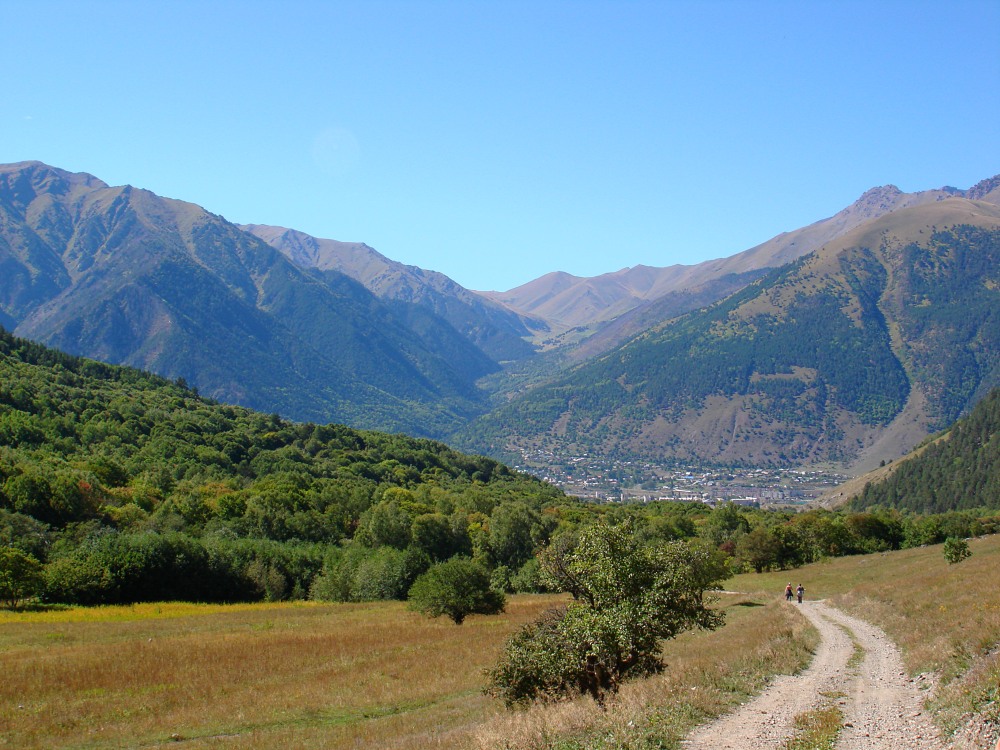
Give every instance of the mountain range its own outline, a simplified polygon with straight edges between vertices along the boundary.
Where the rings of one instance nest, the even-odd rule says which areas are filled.
[[[587,279],[556,272],[504,293],[468,291],[442,274],[394,262],[365,244],[319,239],[290,228],[233,224],[199,206],[34,162],[0,166],[0,327],[66,351],[183,379],[209,397],[291,417],[449,439],[462,447],[505,458],[599,451],[648,460],[783,465],[826,463],[857,466],[901,453],[969,408],[997,381],[999,177],[967,189],[946,188],[907,194],[892,186],[876,188],[836,215],[731,256],[691,266],[629,268]]]
[[[0,167],[0,324],[17,334],[75,354],[146,369],[171,378],[182,378],[206,396],[303,420],[336,421],[421,435],[443,435],[483,409],[485,400],[474,381],[500,366],[444,319],[423,308],[394,306],[342,272],[300,267],[268,243],[194,204],[165,198],[131,186],[111,187],[91,175],[70,173],[35,162]],[[515,317],[499,309],[498,318]]]
[[[953,196],[898,209],[864,222],[795,261],[777,267],[730,296],[707,307],[648,327],[629,341],[587,361],[484,416],[464,432],[460,444],[509,457],[535,455],[612,455],[644,461],[788,466],[824,463],[865,468],[872,462],[900,456],[929,433],[948,425],[1000,381],[1000,206],[990,201]],[[996,185],[982,195],[995,200]]]

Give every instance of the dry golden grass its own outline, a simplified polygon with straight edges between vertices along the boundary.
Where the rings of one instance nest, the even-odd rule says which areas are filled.
[[[226,747],[466,747],[468,728],[492,703],[480,694],[482,670],[491,665],[502,642],[512,630],[552,604],[552,597],[514,597],[506,617],[472,617],[460,628],[445,620],[429,620],[409,611],[400,603],[344,605],[271,605],[199,609],[183,605],[149,605],[146,618],[135,608],[108,608],[50,613],[5,614],[0,630],[0,741],[12,747],[132,747],[167,742],[174,736],[187,740],[185,747],[209,747],[224,741]]]
[[[477,748],[500,750],[674,747],[689,729],[759,692],[772,674],[794,672],[808,662],[816,637],[803,618],[779,599],[790,573],[738,576],[728,588],[759,593],[722,597],[728,624],[716,632],[687,633],[664,646],[667,670],[660,676],[627,684],[607,712],[585,699],[511,712],[481,694],[483,670],[491,665],[508,634],[552,605],[558,597],[513,597],[504,617],[473,617],[460,627],[409,612],[402,603],[210,606],[170,604],[0,614],[0,746],[23,748],[126,748],[181,743],[187,748]],[[940,670],[946,678],[937,706],[946,726],[958,726],[967,712],[990,710],[1000,675],[995,649],[1000,636],[1000,537],[971,541],[972,557],[956,566],[945,563],[940,546],[889,554],[833,560],[793,571],[791,580],[804,582],[808,598],[834,598],[838,604],[883,626],[901,646],[910,671]]]
[[[667,645],[668,670],[663,676],[625,686],[612,711],[603,712],[587,699],[512,714],[481,693],[484,669],[492,665],[506,637],[517,627],[549,608],[559,597],[514,597],[502,617],[472,617],[458,628],[446,620],[428,620],[395,603],[344,605],[292,604],[221,607],[179,603],[0,614],[0,745],[22,748],[119,748],[182,743],[186,748],[339,748],[358,747],[403,748],[538,747],[590,732],[617,733],[621,738],[676,737],[704,717],[715,715],[762,686],[771,672],[794,669],[807,661],[808,628],[787,607],[763,606],[740,597],[724,602],[732,625],[714,633],[688,633]]]

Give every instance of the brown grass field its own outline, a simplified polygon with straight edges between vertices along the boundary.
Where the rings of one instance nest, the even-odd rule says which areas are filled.
[[[773,673],[795,671],[808,662],[816,636],[780,595],[787,580],[805,584],[808,598],[826,598],[883,626],[901,644],[911,672],[938,671],[944,680],[934,707],[946,729],[960,725],[970,712],[996,712],[999,673],[996,650],[1000,635],[1000,537],[971,541],[972,558],[947,566],[939,546],[890,554],[838,559],[775,574],[738,576],[726,585],[741,593],[721,596],[729,624],[714,633],[688,633],[665,645],[666,673],[627,685],[606,713],[587,699],[511,712],[481,693],[483,670],[491,666],[507,634],[557,601],[558,597],[513,596],[505,616],[470,618],[460,627],[444,619],[430,620],[407,610],[403,603],[333,604],[292,603],[231,606],[159,604],[36,612],[0,612],[0,746],[22,748],[469,748],[554,749],[675,747],[688,728],[726,710],[762,688]]]

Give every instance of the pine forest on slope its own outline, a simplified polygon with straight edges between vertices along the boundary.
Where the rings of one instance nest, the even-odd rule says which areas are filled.
[[[859,510],[875,506],[899,508],[918,513],[931,514],[946,511],[989,508],[1000,509],[1000,389],[993,391],[977,404],[971,413],[957,422],[943,435],[926,446],[916,455],[896,464],[889,475],[880,481],[869,481],[860,493],[851,500],[851,507]]]

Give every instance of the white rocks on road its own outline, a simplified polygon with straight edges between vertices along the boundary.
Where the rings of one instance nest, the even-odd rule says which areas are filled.
[[[898,649],[880,629],[818,601],[807,601],[798,607],[820,632],[821,642],[813,661],[806,671],[796,676],[782,676],[773,681],[765,692],[736,711],[696,730],[684,743],[685,750],[761,750],[780,747],[793,735],[795,717],[836,700],[843,713],[843,726],[836,746],[838,750],[942,750],[944,746],[935,727],[922,710],[924,695],[917,682],[907,678]],[[865,651],[862,663],[849,666],[856,642]]]

